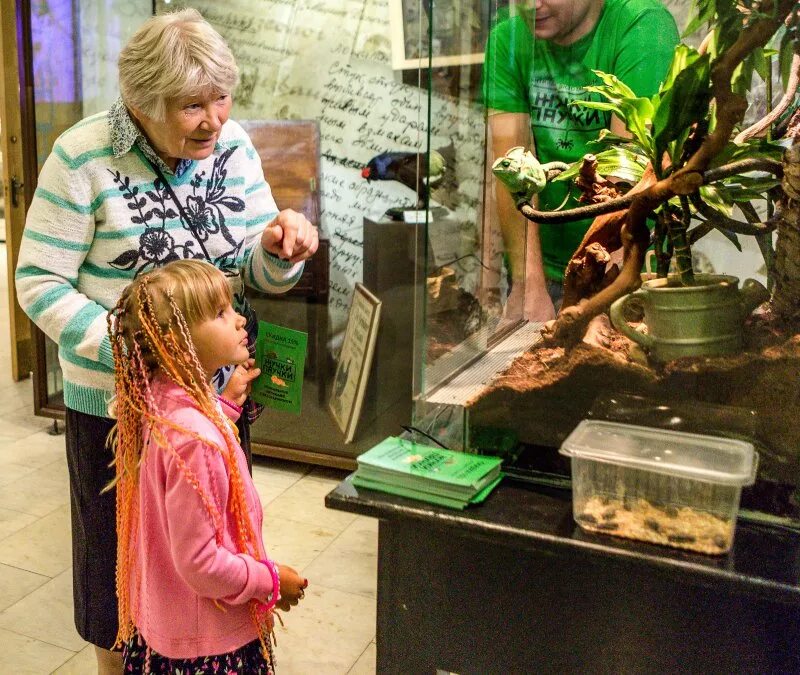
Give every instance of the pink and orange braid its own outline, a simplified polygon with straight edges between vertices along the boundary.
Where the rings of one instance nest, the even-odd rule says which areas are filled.
[[[222,518],[211,497],[201,489],[196,477],[172,448],[163,430],[171,428],[202,441],[223,459],[230,482],[229,507],[234,518],[237,552],[247,553],[258,559],[265,557],[258,544],[258,538],[248,514],[244,485],[237,461],[238,437],[235,426],[221,412],[192,345],[189,327],[170,292],[166,293],[171,315],[165,329],[159,321],[147,277],[136,282],[135,303],[131,302],[131,294],[126,292],[109,316],[108,322],[115,366],[117,425],[114,437],[115,453],[118,548],[117,561],[117,590],[119,598],[119,621],[118,646],[130,639],[134,629],[131,612],[130,579],[135,560],[134,550],[138,525],[138,470],[145,452],[143,431],[146,424],[149,429],[148,448],[169,452],[174,456],[187,481],[194,486],[203,501],[204,509],[212,521],[219,542],[222,535]],[[199,410],[205,414],[222,433],[226,448],[221,448],[164,418],[157,406],[148,384],[156,369],[185,391]],[[258,602],[252,601],[250,609],[265,656],[270,657],[268,620],[260,616],[256,609]],[[138,327],[132,331],[128,323]]]

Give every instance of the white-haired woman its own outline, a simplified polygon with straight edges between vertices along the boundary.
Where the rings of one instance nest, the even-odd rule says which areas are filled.
[[[72,507],[75,620],[79,635],[96,646],[99,673],[121,673],[121,657],[111,650],[117,633],[115,508],[113,492],[100,494],[112,477],[105,440],[114,423],[108,412],[114,386],[113,363],[107,332],[107,316],[127,284],[139,274],[177,259],[204,258],[222,270],[234,285],[239,310],[255,322],[241,290],[244,283],[265,292],[285,292],[300,276],[304,261],[318,249],[318,230],[302,215],[290,210],[278,211],[252,143],[240,126],[228,119],[239,74],[232,55],[221,36],[193,9],[150,18],[123,48],[119,59],[120,99],[107,111],[85,119],[60,136],[44,165],[25,228],[16,274],[18,301],[34,322],[59,345],[66,409],[66,436]],[[220,373],[216,383],[223,398],[241,406],[257,371],[250,361]],[[240,429],[243,447],[250,445],[247,424]]]

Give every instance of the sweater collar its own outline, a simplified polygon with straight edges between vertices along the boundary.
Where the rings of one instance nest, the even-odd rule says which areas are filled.
[[[135,124],[120,96],[111,107],[109,111],[109,120],[112,148],[114,157],[118,158],[131,151],[134,145],[138,146],[139,150],[165,174],[173,174],[179,178],[192,164],[192,160],[179,159],[174,172],[157,154],[146,137]]]

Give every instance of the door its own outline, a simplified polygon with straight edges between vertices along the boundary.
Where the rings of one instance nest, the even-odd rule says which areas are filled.
[[[33,366],[32,331],[30,322],[18,304],[13,279],[26,212],[35,188],[36,178],[35,126],[32,115],[33,91],[31,59],[24,54],[24,45],[30,45],[30,23],[26,19],[30,14],[26,0],[0,0],[0,64],[2,71],[0,78],[0,150],[2,157],[7,250],[9,325],[11,346],[12,376],[16,381],[29,376]],[[26,152],[31,147],[33,152]]]
[[[59,135],[85,117],[108,108],[118,96],[117,59],[121,46],[152,12],[152,0],[0,0],[0,53],[4,77],[0,85],[0,119],[3,123],[1,152],[4,156],[6,195],[9,289],[11,320],[12,360],[16,380],[33,373],[35,414],[56,417],[63,416],[63,386],[56,345],[28,321],[16,302],[13,275],[25,221],[25,210],[34,194],[38,173]]]

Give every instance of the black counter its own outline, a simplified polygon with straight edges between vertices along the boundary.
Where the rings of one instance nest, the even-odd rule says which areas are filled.
[[[528,672],[800,672],[800,536],[794,532],[739,522],[732,551],[724,557],[710,557],[613,537],[586,534],[573,522],[570,492],[502,483],[483,504],[458,511],[358,488],[347,479],[326,497],[326,506],[380,519],[378,594],[378,672],[433,673],[438,669],[459,673]]]

